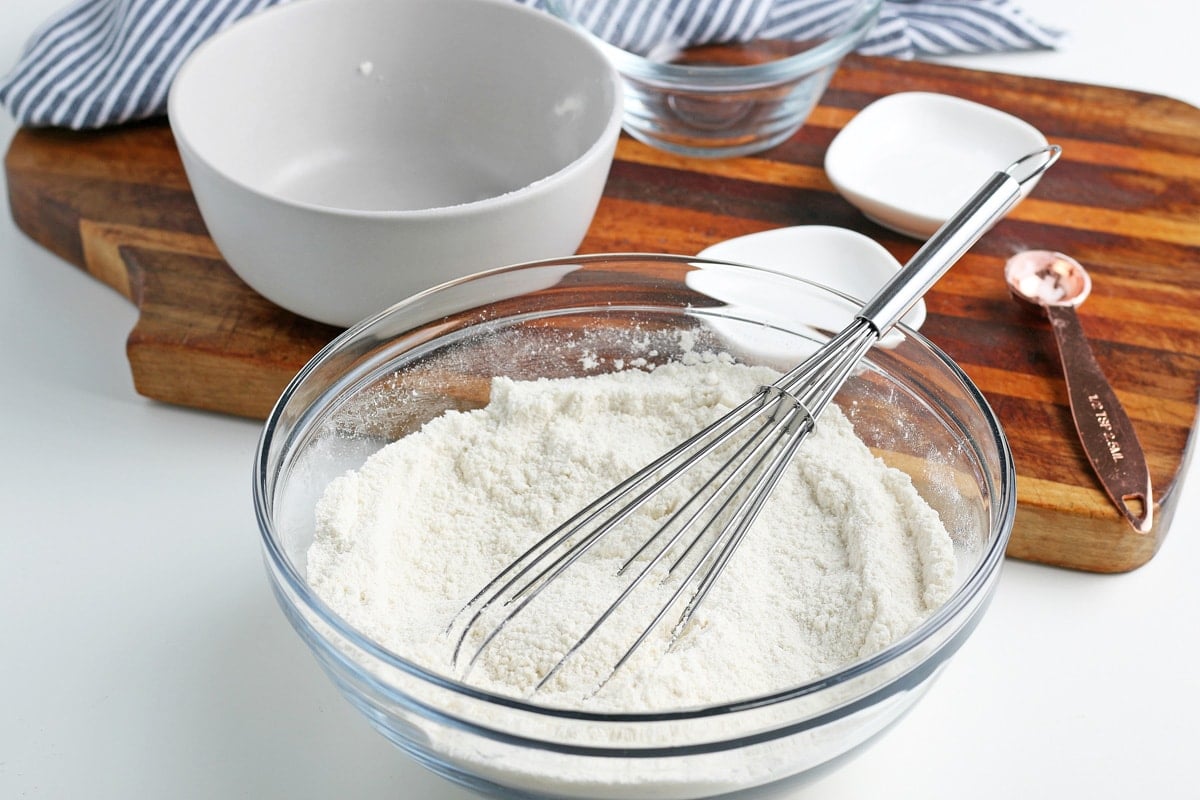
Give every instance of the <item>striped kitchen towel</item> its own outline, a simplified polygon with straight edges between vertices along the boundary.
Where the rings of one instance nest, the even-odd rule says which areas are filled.
[[[91,129],[164,114],[169,84],[186,57],[199,43],[240,18],[288,0],[78,0],[47,21],[32,37],[14,69],[0,82],[0,102],[20,125]],[[885,0],[876,25],[858,49],[861,53],[906,58],[934,55],[1054,48],[1063,34],[1034,22],[1008,0]],[[667,37],[693,45],[760,38],[797,39],[814,35],[851,0],[600,0],[588,7],[604,14],[605,6],[621,4],[622,30],[613,31],[616,41],[632,48]],[[543,0],[514,0],[539,7]]]

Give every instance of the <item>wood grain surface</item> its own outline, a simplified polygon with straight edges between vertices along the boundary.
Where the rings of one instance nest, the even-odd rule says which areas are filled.
[[[1194,437],[1200,366],[1200,110],[1168,98],[1094,86],[978,72],[922,63],[850,57],[804,128],[789,141],[760,156],[716,161],[675,158],[623,136],[598,213],[579,252],[641,251],[692,254],[723,239],[770,228],[807,224],[837,225],[866,233],[905,261],[919,244],[874,225],[834,192],[821,166],[827,145],[857,110],[885,94],[916,90],[941,92],[985,103],[1027,120],[1064,148],[1064,157],[1026,201],[984,238],[928,295],[924,334],[961,364],[997,411],[1012,444],[1018,475],[1018,513],[1009,555],[1084,570],[1111,572],[1133,569],[1154,557],[1169,527],[1180,475]],[[262,419],[296,370],[339,331],[289,314],[256,295],[233,274],[209,239],[192,197],[167,124],[159,120],[95,133],[21,129],[11,143],[5,160],[13,219],[30,238],[125,295],[140,311],[126,346],[136,389],[155,400]],[[1096,280],[1092,295],[1079,313],[1099,361],[1131,416],[1146,451],[1155,492],[1155,526],[1149,534],[1137,534],[1121,519],[1092,474],[1074,428],[1049,324],[1010,301],[1002,279],[1003,262],[1013,253],[1029,248],[1062,250],[1083,261]]]

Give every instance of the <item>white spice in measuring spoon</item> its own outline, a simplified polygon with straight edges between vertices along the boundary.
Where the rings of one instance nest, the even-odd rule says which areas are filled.
[[[361,468],[332,481],[318,505],[316,537],[308,553],[308,579],[315,591],[355,628],[382,645],[435,671],[449,672],[454,640],[443,633],[448,621],[499,569],[579,507],[777,377],[773,371],[710,357],[699,362],[577,378],[519,382],[497,377],[486,408],[445,414],[372,455]],[[583,650],[536,696],[541,703],[598,710],[660,710],[722,703],[804,683],[882,649],[912,629],[953,592],[956,562],[951,539],[937,515],[919,496],[905,473],[887,466],[871,453],[836,406],[829,407],[684,636],[666,653],[667,630],[646,645],[597,695],[590,690],[630,639],[633,628],[603,636]],[[520,615],[486,651],[468,679],[488,691],[523,697],[612,595],[616,565],[631,552],[628,542],[605,542],[586,569],[575,570],[552,586],[542,611]]]

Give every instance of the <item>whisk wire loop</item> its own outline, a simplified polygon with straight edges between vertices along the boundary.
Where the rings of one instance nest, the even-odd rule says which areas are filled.
[[[716,523],[723,520],[727,523],[718,529],[708,546],[653,617],[594,687],[593,693],[601,689],[646,641],[689,590],[697,576],[703,574],[699,588],[693,588],[681,615],[672,628],[667,648],[672,647],[742,537],[752,522],[762,501],[753,498],[763,483],[753,479],[786,433],[807,422],[810,431],[813,419],[804,406],[793,397],[775,386],[764,386],[758,393],[759,406],[745,414],[747,422],[766,414],[770,417],[740,445],[733,457],[723,462],[698,490],[660,527],[622,568],[626,568],[675,522],[691,504],[700,501],[692,514],[642,567],[637,574],[563,655],[550,668],[534,687],[535,693],[547,684],[575,653],[591,639],[710,507],[716,503],[716,510],[692,535],[689,543],[668,569],[664,583],[701,543]],[[799,435],[791,450],[792,454],[804,435]],[[747,484],[753,490],[749,497],[744,490]],[[736,507],[729,507],[738,497],[742,498]]]
[[[754,416],[743,413],[757,402],[757,395],[748,398],[712,423],[693,439],[680,443],[597,498],[539,540],[511,562],[467,602],[447,627],[447,632],[452,631],[457,621],[473,609],[456,642],[451,663],[458,664],[466,640],[492,606],[505,596],[504,605],[513,607],[501,617],[467,662],[468,669],[508,623],[534,599],[543,587],[563,573],[589,550],[601,537],[659,493],[664,486],[674,481],[754,420]],[[600,519],[619,502],[655,476],[660,479],[606,518]],[[570,543],[594,523],[598,524],[576,542]],[[699,450],[693,446],[698,437],[707,441]],[[523,581],[519,589],[510,591]],[[551,556],[562,549],[556,558]]]
[[[672,449],[579,512],[523,553],[465,607],[477,606],[456,642],[454,658],[456,664],[468,637],[489,608],[502,601],[505,610],[476,647],[465,665],[468,671],[496,637],[551,583],[587,553],[604,535],[678,478],[758,420],[762,422],[739,442],[731,457],[721,462],[696,491],[689,495],[616,571],[621,575],[659,545],[584,633],[551,665],[532,691],[539,691],[604,625],[665,558],[682,544],[683,549],[665,571],[664,583],[685,563],[692,563],[686,575],[597,686],[597,690],[630,659],[668,614],[684,600],[683,610],[671,629],[669,647],[677,640],[719,578],[817,418],[810,407],[823,408],[861,356],[879,336],[866,320],[857,320],[800,367],[759,391],[678,447]],[[622,506],[619,501],[638,492]]]
[[[593,689],[598,692],[629,660],[687,594],[683,609],[670,631],[667,650],[673,647],[727,566],[805,438],[813,431],[817,419],[808,404],[823,408],[864,354],[878,338],[878,333],[868,321],[858,319],[823,348],[803,368],[795,370],[757,393],[759,407],[745,414],[747,422],[765,414],[769,417],[678,511],[650,540],[660,535],[689,504],[703,497],[701,505],[562,657],[557,660],[534,687],[535,694],[557,674],[567,661],[598,632],[674,544],[681,539],[708,506],[723,498],[705,524],[695,531],[689,544],[668,571],[668,575],[700,545],[716,522],[725,522],[666,601]],[[724,471],[730,472],[713,491],[707,491]],[[824,357],[835,349],[840,353],[834,358]],[[731,490],[729,484],[741,476]]]

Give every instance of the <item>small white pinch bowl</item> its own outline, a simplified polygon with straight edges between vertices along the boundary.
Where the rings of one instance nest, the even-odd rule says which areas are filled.
[[[620,77],[601,51],[580,32],[552,16],[506,0],[304,0],[255,13],[206,41],[188,58],[172,84],[168,107],[171,126],[204,223],[229,266],[255,291],[288,310],[324,323],[347,326],[419,291],[488,267],[575,253],[591,222],[612,161],[623,113]]]
[[[826,152],[825,170],[834,187],[872,221],[913,238],[927,238],[959,208],[990,175],[1023,156],[1047,145],[1046,137],[1028,122],[991,107],[948,95],[923,92],[908,92],[885,96],[861,110],[834,139]],[[1029,181],[1021,190],[1025,196],[1036,186],[1037,179]]]
[[[843,329],[878,289],[901,269],[902,265],[878,242],[855,231],[834,226],[807,225],[766,230],[719,242],[700,252],[699,257],[776,271],[835,291],[810,305],[806,312],[810,325],[832,331]],[[698,271],[688,276],[688,286],[708,293],[738,308],[749,301],[760,311],[768,307],[785,319],[795,313],[788,300],[748,292],[745,286],[718,273]],[[920,300],[900,319],[904,325],[915,331],[923,324],[926,314],[924,301]],[[878,346],[891,349],[904,339],[905,333],[895,328],[883,336]],[[783,350],[773,354],[775,364],[782,370],[795,363],[795,351]],[[736,343],[738,329],[713,323],[732,343]]]
[[[828,287],[861,301],[869,300],[882,285],[896,274],[902,266],[888,250],[873,239],[850,229],[821,225],[804,225],[762,231],[722,241],[703,250],[698,255],[704,258],[748,265],[780,272]],[[926,317],[925,305],[922,299],[901,319],[903,323],[914,330],[919,329]]]

